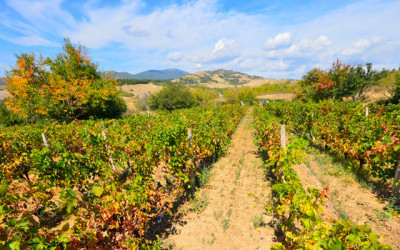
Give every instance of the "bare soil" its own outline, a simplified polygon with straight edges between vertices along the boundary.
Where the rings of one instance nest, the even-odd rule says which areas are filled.
[[[284,79],[272,79],[262,78],[249,80],[244,84],[238,85],[236,86],[230,83],[225,81],[225,80],[221,78],[219,79],[213,79],[217,81],[218,82],[214,82],[200,83],[200,85],[205,87],[212,88],[219,88],[230,89],[248,87],[256,87],[261,86],[267,83],[274,84],[284,83],[288,80]]]
[[[147,83],[149,84],[145,84],[127,85],[123,85],[119,87],[120,89],[124,91],[135,95],[135,98],[141,98],[147,95],[153,94],[159,91],[163,88],[162,86],[156,85],[152,83]]]
[[[342,217],[346,217],[356,224],[365,224],[371,227],[372,231],[376,233],[382,237],[380,241],[389,245],[394,249],[400,249],[400,221],[396,214],[391,215],[384,211],[384,208],[388,203],[380,199],[378,195],[371,190],[358,183],[350,175],[345,174],[345,170],[340,171],[337,167],[333,167],[329,159],[324,163],[318,162],[317,157],[327,158],[327,155],[323,154],[321,155],[309,155],[308,164],[320,187],[324,186],[329,188],[329,193],[330,199]],[[295,166],[294,168],[305,188],[310,187],[317,187],[314,178],[301,166]],[[325,211],[329,217],[335,217],[332,208],[326,204]]]
[[[265,203],[268,199],[270,192],[267,182],[263,180],[262,160],[257,153],[257,148],[253,143],[252,134],[253,130],[249,128],[251,116],[248,114],[240,124],[232,139],[232,144],[226,155],[218,160],[211,169],[211,175],[208,185],[196,193],[196,199],[186,206],[193,208],[181,220],[172,227],[170,236],[164,240],[165,244],[174,249],[269,249],[272,243],[274,230],[266,225],[273,219],[265,213]]]
[[[6,90],[1,90],[0,88],[0,100],[1,100],[7,97],[9,94]]]
[[[267,94],[259,95],[258,94],[257,99],[261,99],[278,100],[284,100],[291,101],[295,97],[295,93],[278,93],[276,94]]]

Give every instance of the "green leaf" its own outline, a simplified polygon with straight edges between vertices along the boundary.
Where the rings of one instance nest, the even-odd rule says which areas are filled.
[[[104,188],[103,190],[103,186],[97,185],[93,187],[92,190],[93,194],[98,197],[99,197],[103,194]]]
[[[19,250],[20,248],[20,243],[19,241],[15,241],[9,244],[9,248],[12,250]]]
[[[18,221],[20,222],[16,223],[15,227],[20,228],[21,228],[29,224],[29,221],[25,220],[21,220],[23,221]]]
[[[333,239],[331,243],[331,245],[330,243],[327,249],[332,250],[340,250],[345,249],[342,242],[338,239]]]

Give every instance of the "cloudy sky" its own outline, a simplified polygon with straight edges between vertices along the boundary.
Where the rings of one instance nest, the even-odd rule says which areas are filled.
[[[111,70],[135,73],[150,69],[176,68],[192,72],[204,70],[229,69],[271,78],[292,78],[297,79],[314,67],[327,68],[338,58],[347,63],[360,63],[371,62],[378,68],[398,68],[400,64],[400,0],[362,0],[358,1],[344,0],[263,0],[195,0],[191,1],[177,0],[92,0],[88,1],[72,0],[0,0],[0,76],[16,62],[15,53],[32,53],[53,56],[60,52],[64,37],[69,37],[73,43],[79,43],[86,46],[93,61],[97,63],[101,70]]]

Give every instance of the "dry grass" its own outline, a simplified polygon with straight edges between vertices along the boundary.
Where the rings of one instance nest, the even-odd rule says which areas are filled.
[[[282,100],[291,101],[295,97],[295,93],[278,93],[276,94],[269,94],[259,95],[258,94],[257,99],[263,99],[278,100]]]
[[[1,100],[7,97],[8,96],[8,92],[5,90],[0,90],[0,100]]]

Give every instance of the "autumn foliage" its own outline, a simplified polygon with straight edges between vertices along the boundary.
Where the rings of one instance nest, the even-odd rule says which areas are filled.
[[[16,55],[18,64],[6,73],[7,89],[11,95],[4,103],[18,115],[26,119],[33,120],[48,118],[59,120],[66,120],[83,119],[91,117],[112,117],[119,116],[126,110],[126,106],[118,94],[117,86],[117,82],[109,77],[102,76],[98,70],[96,65],[92,63],[85,48],[81,46],[76,47],[66,38],[63,49],[65,53],[61,53],[54,59],[49,58],[45,59],[41,56],[37,60],[34,54],[26,54]]]
[[[350,97],[355,101],[360,99],[365,91],[370,87],[378,84],[380,79],[386,76],[388,72],[387,70],[377,71],[372,69],[372,63],[367,63],[365,65],[353,65],[344,63],[337,59],[332,65],[332,67],[328,70],[324,70],[316,68],[313,69],[306,74],[300,82],[301,88],[297,94],[298,99],[320,101],[318,100],[333,99],[340,100],[346,97]]]

